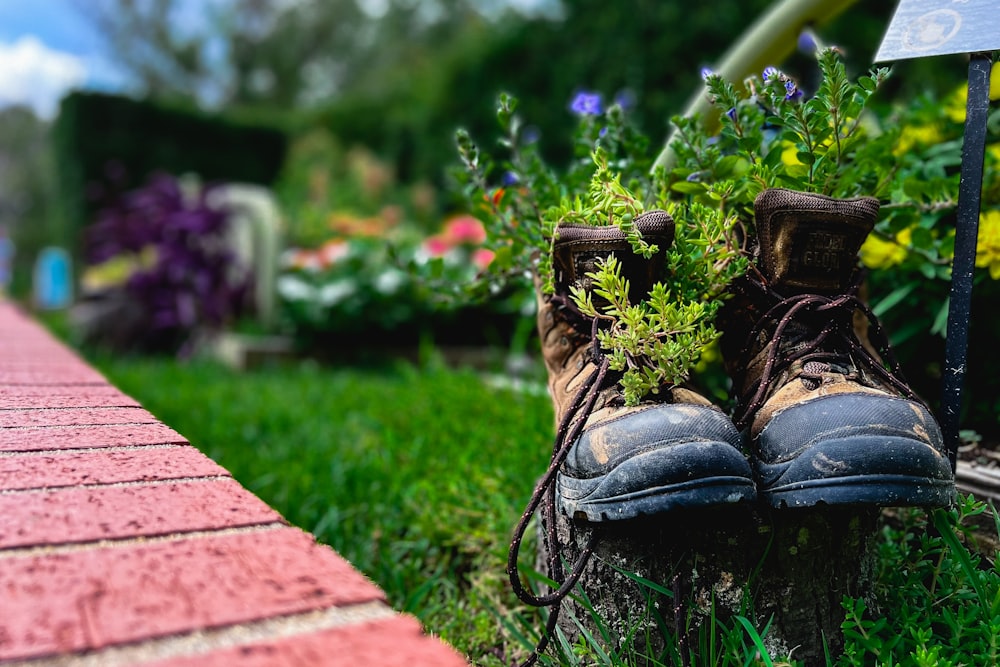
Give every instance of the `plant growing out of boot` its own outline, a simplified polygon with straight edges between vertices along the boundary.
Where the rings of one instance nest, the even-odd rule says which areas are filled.
[[[703,350],[719,337],[713,322],[733,279],[745,274],[747,262],[737,245],[737,217],[724,217],[720,210],[700,203],[683,204],[661,200],[659,212],[643,213],[643,204],[610,171],[602,151],[595,152],[597,168],[590,186],[590,207],[578,198],[550,210],[546,216],[553,231],[549,262],[562,263],[562,271],[572,260],[565,248],[572,242],[562,236],[571,236],[578,245],[597,232],[592,228],[616,226],[636,257],[622,256],[621,247],[609,254],[590,256],[586,273],[571,271],[573,280],[568,286],[573,305],[584,316],[592,320],[600,348],[607,357],[610,371],[620,374],[619,382],[626,406],[634,406],[663,390],[668,391],[686,384]],[[672,239],[652,238],[664,247],[645,242],[648,230],[637,222],[651,219],[656,214],[674,222]],[[561,289],[551,277],[543,287],[545,294],[555,294]],[[643,268],[634,266],[641,258],[653,261]],[[550,266],[543,270],[550,277],[554,268]],[[602,238],[610,250],[613,242]]]
[[[759,75],[751,76],[738,86],[707,70],[703,74],[708,98],[719,111],[719,133],[710,136],[700,118],[672,118],[677,131],[672,145],[680,159],[667,178],[671,189],[697,197],[719,187],[727,189],[727,206],[750,214],[753,200],[763,190],[777,187],[843,198],[865,195],[880,198],[887,196],[892,185],[896,167],[886,156],[891,155],[896,133],[869,132],[865,125],[867,103],[889,76],[889,68],[876,68],[852,84],[836,47],[817,49],[817,64],[821,77],[819,88],[809,97],[792,77],[774,67],[768,67]]]
[[[952,502],[955,482],[939,426],[924,402],[908,387],[879,322],[859,296],[864,277],[857,258],[860,248],[879,218],[880,200],[891,183],[891,165],[870,159],[878,138],[866,137],[862,128],[863,106],[889,72],[883,68],[851,85],[835,50],[826,48],[818,54],[823,80],[815,96],[806,101],[793,80],[773,68],[747,81],[743,93],[714,74],[705,77],[710,96],[722,109],[723,138],[732,148],[729,168],[746,170],[731,186],[734,206],[753,201],[754,261],[746,276],[732,283],[732,298],[719,315],[723,356],[737,403],[735,422],[746,433],[761,499],[774,507],[846,504],[941,506]],[[699,145],[688,132],[688,147]],[[687,152],[688,165],[696,151]]]
[[[511,164],[525,180],[490,195],[486,185],[487,160],[465,135],[458,140],[473,191],[488,210],[486,227],[498,242],[495,272],[503,282],[528,269],[533,276],[537,306],[537,326],[557,423],[552,458],[514,532],[507,569],[514,590],[523,601],[536,606],[554,606],[539,651],[543,650],[555,626],[559,604],[573,587],[594,544],[584,549],[579,562],[564,570],[556,530],[555,512],[592,524],[629,520],[682,508],[722,506],[756,499],[755,485],[738,431],[724,411],[684,385],[704,346],[719,337],[713,323],[729,282],[747,268],[735,240],[736,218],[702,203],[686,206],[667,201],[665,191],[633,152],[639,147],[616,111],[602,133],[585,117],[580,126],[592,149],[560,177],[543,164],[532,146],[520,145],[512,99],[502,98],[499,118],[511,134],[507,145],[517,147]],[[521,541],[533,515],[540,509],[545,519],[549,574],[556,589],[542,596],[522,585],[517,564]],[[610,163],[627,167],[612,171]]]
[[[687,207],[667,200],[657,178],[650,176],[644,143],[627,125],[621,108],[610,109],[602,131],[588,114],[582,115],[578,145],[591,148],[560,175],[543,163],[534,144],[523,144],[513,98],[502,96],[498,116],[512,154],[507,173],[521,173],[523,181],[491,193],[486,181],[492,164],[465,133],[458,138],[470,190],[487,212],[486,227],[498,254],[487,280],[506,282],[527,271],[533,274],[538,306],[537,321],[556,415],[557,431],[552,461],[518,529],[519,536],[546,494],[567,516],[591,522],[625,520],[687,506],[706,506],[751,499],[756,495],[737,431],[728,417],[708,400],[681,385],[688,379],[704,347],[719,337],[713,323],[728,283],[747,266],[734,242],[736,219],[700,202]],[[612,171],[611,161],[625,169]]]
[[[716,505],[751,499],[756,495],[738,434],[728,417],[708,400],[684,386],[703,348],[719,336],[713,324],[728,283],[746,267],[731,239],[734,219],[725,220],[704,206],[694,208],[702,215],[693,218],[682,207],[671,206],[677,218],[661,208],[644,211],[642,201],[609,172],[601,151],[595,153],[596,169],[587,195],[552,208],[545,216],[553,231],[550,251],[551,279],[547,285],[539,277],[538,326],[558,427],[551,469],[559,508],[570,517],[593,522],[623,520],[683,507]]]
[[[712,324],[729,281],[746,267],[732,239],[734,221],[704,207],[670,207],[678,217],[656,207],[646,212],[640,200],[609,172],[602,152],[595,152],[596,169],[587,194],[550,209],[544,219],[552,231],[546,271],[536,276],[537,325],[558,427],[551,460],[514,531],[506,568],[513,588],[522,601],[538,606],[554,606],[537,653],[543,650],[556,625],[559,604],[576,583],[598,539],[596,530],[567,574],[562,565],[555,513],[557,509],[573,519],[593,524],[634,519],[679,509],[717,507],[752,501],[757,497],[752,472],[741,446],[741,435],[727,415],[705,398],[684,385],[703,347],[719,336]],[[542,508],[549,575],[557,584],[552,592],[537,596],[521,583],[518,568],[519,547],[531,517]]]

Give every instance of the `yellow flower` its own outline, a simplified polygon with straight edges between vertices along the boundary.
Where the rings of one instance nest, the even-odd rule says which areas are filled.
[[[781,143],[781,158],[783,163],[788,166],[804,166],[797,156],[798,150],[797,146],[792,141],[783,140]]]
[[[982,268],[988,268],[991,278],[995,280],[1000,280],[1000,210],[993,209],[981,213],[978,233],[976,266]]]
[[[952,94],[945,100],[944,109],[946,116],[956,123],[964,123],[966,116],[966,110],[968,94],[968,88],[967,84],[963,84],[954,90]],[[990,100],[993,101],[1000,99],[1000,68],[992,67],[990,77]]]
[[[85,269],[81,277],[81,286],[85,292],[98,292],[123,285],[137,271],[150,269],[156,264],[158,254],[154,246],[147,246],[139,253],[124,253],[111,258],[99,264],[91,266]]]
[[[889,268],[902,262],[907,256],[907,246],[911,243],[912,231],[908,228],[898,233],[894,240],[887,240],[880,236],[873,234],[868,237],[860,249],[861,260],[865,266],[877,270]]]
[[[920,126],[904,126],[901,132],[897,143],[892,152],[897,156],[904,155],[915,147],[922,147],[938,143],[944,139],[940,130],[936,125],[922,125]]]
[[[694,373],[701,374],[707,372],[710,367],[721,361],[721,353],[718,338],[703,347],[698,361],[695,368]]]

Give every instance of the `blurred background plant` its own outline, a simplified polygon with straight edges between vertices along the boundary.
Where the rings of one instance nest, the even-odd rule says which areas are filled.
[[[344,152],[328,132],[315,131],[302,137],[291,149],[275,192],[283,204],[286,247],[282,255],[277,288],[287,327],[297,335],[301,347],[323,355],[336,345],[388,345],[400,349],[432,341],[438,344],[489,345],[506,348],[526,306],[524,296],[512,292],[487,302],[457,301],[435,288],[439,285],[460,286],[468,284],[493,261],[493,252],[482,245],[487,238],[481,220],[464,213],[441,215],[436,188],[425,180],[409,185],[398,184],[392,166],[360,146]]]
[[[935,406],[940,399],[943,360],[959,184],[966,87],[960,84],[940,94],[925,93],[916,98],[887,104],[873,120],[874,130],[892,139],[882,161],[892,165],[891,180],[877,227],[861,250],[862,261],[869,267],[869,290],[873,307],[882,320],[914,388]],[[1000,321],[988,315],[1000,296],[1000,271],[996,266],[1000,194],[1000,111],[994,109],[990,115],[985,162],[985,172],[970,327],[970,353],[982,355],[1000,334]],[[1000,434],[1000,379],[983,364],[973,363],[966,368],[963,425],[994,442]],[[1000,99],[1000,72],[994,67],[991,85],[991,100]]]
[[[143,187],[118,193],[111,189],[100,208],[96,220],[88,227],[85,242],[86,267],[81,279],[83,297],[73,310],[84,344],[105,345],[119,351],[168,352],[190,355],[199,336],[233,323],[246,305],[250,267],[242,266],[227,240],[229,212],[210,204],[211,187],[203,187],[196,181],[182,182],[167,174],[156,174]]]
[[[471,206],[482,209],[498,259],[489,269],[493,289],[534,269],[546,276],[544,261],[554,222],[587,195],[592,167],[585,156],[595,145],[607,150],[613,176],[642,192],[659,192],[661,207],[693,202],[738,219],[751,230],[753,199],[765,187],[785,187],[843,197],[873,195],[883,202],[877,227],[862,249],[862,262],[870,269],[867,289],[873,308],[882,318],[916,390],[935,406],[939,400],[943,354],[965,106],[965,86],[923,94],[916,100],[878,103],[876,93],[892,84],[887,67],[850,79],[841,49],[824,47],[810,34],[815,69],[793,75],[772,66],[740,83],[730,82],[709,71],[704,72],[706,94],[720,110],[721,125],[714,127],[701,117],[674,117],[673,158],[665,173],[652,169],[647,140],[630,124],[620,104],[603,108],[599,93],[580,93],[571,104],[579,119],[574,141],[579,153],[563,172],[548,166],[534,142],[523,138],[524,121],[514,114],[515,100],[501,95],[498,117],[505,132],[500,160],[481,152],[465,131],[458,132],[459,151],[466,169],[464,185]],[[1000,157],[1000,112],[992,112],[978,255],[974,308],[988,308],[1000,285],[997,161]],[[1000,383],[988,370],[969,368],[966,378],[967,403],[963,420],[970,430],[994,439],[1000,432]],[[701,365],[702,381],[724,402],[726,384],[710,351]],[[982,349],[1000,330],[990,318],[972,318],[972,349]],[[996,96],[1000,96],[1000,74],[994,71]],[[514,178],[518,185],[514,191],[501,186]]]

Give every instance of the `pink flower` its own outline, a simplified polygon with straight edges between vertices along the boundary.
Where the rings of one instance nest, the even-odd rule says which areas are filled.
[[[485,270],[494,259],[495,253],[491,250],[484,248],[479,248],[473,252],[471,260],[476,267],[481,270]]]
[[[451,249],[452,245],[447,238],[440,235],[436,235],[428,238],[422,243],[423,247],[430,256],[435,257],[439,257],[444,255]]]
[[[349,245],[347,241],[339,240],[332,240],[327,242],[317,250],[317,254],[319,261],[324,268],[331,266],[348,255],[349,251]]]
[[[475,245],[483,243],[486,239],[486,233],[482,223],[477,219],[471,216],[463,215],[452,219],[445,224],[444,235],[454,244],[461,244],[465,243]]]

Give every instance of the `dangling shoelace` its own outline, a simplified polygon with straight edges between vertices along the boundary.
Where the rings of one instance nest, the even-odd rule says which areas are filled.
[[[598,323],[596,319],[591,320],[591,353],[597,361],[597,368],[586,378],[563,415],[557,428],[551,460],[545,474],[540,478],[524,511],[514,530],[509,552],[506,570],[514,592],[521,601],[531,606],[551,608],[544,632],[529,657],[520,666],[527,667],[535,664],[550,642],[557,625],[562,603],[576,585],[596,546],[596,532],[591,533],[567,576],[560,557],[561,547],[558,538],[556,522],[556,496],[555,477],[581,432],[608,378],[609,361],[600,350],[597,335]],[[549,577],[556,585],[548,594],[538,595],[527,589],[520,580],[517,563],[522,541],[531,519],[540,507],[545,528],[543,535],[548,560],[547,565]],[[566,313],[575,319],[584,317],[565,299],[553,297],[554,305],[567,309]]]
[[[832,297],[808,293],[785,297],[769,288],[764,277],[751,270],[746,283],[758,294],[750,296],[773,304],[750,331],[741,364],[741,368],[748,368],[754,351],[754,343],[761,334],[774,327],[769,336],[769,346],[763,370],[749,401],[742,401],[734,417],[735,424],[742,429],[766,401],[772,380],[795,362],[800,361],[809,367],[800,377],[819,381],[820,376],[816,369],[827,363],[834,365],[856,358],[882,381],[910,399],[921,401],[906,383],[887,336],[873,311],[856,295],[865,275],[859,270],[853,283],[844,293]],[[824,317],[824,322],[813,337],[807,338],[800,332],[796,332],[795,349],[779,360],[789,325],[811,314]],[[860,311],[870,324],[869,339],[880,356],[881,360],[859,341],[853,331],[854,311]]]

